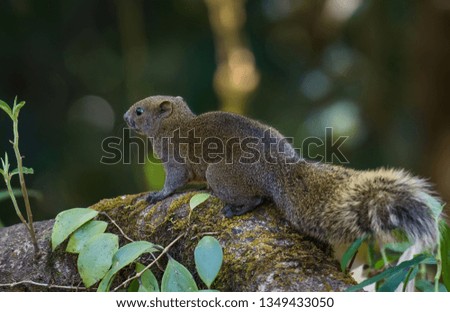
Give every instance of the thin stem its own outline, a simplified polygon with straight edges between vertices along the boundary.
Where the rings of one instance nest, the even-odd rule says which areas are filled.
[[[118,224],[105,212],[101,212],[101,214],[106,216],[111,222],[120,232],[124,238],[131,242],[135,242],[128,236],[127,236]]]
[[[374,242],[372,238],[371,237],[368,241],[368,263],[370,268],[374,268],[375,262],[375,249]]]
[[[402,292],[405,292],[410,278],[412,273],[416,267],[411,267],[408,272],[403,283]]]
[[[19,150],[19,143],[18,120],[18,116],[13,121],[13,126],[14,138],[13,147],[15,154],[17,162],[17,166],[19,173],[19,178],[25,206],[28,220],[28,229],[35,249],[35,253],[39,251],[39,249],[36,238],[35,231],[33,223],[33,217],[30,205],[28,193],[26,186],[23,170],[22,161],[22,157]]]
[[[142,270],[131,277],[127,279],[114,289],[113,292],[117,291],[118,290],[133,280],[139,278],[146,270],[150,268],[156,263],[157,263],[160,258],[165,255],[176,242],[184,236],[185,236],[185,232],[173,240],[169,245],[165,247],[158,257],[148,265]]]
[[[346,269],[346,272],[350,272],[354,262],[358,253],[358,250],[356,250],[356,251],[352,257]]]
[[[75,290],[85,290],[88,288],[75,286],[54,285],[50,284],[40,283],[29,280],[23,280],[25,281],[21,281],[7,284],[0,284],[0,287],[14,287],[18,285],[28,284],[38,286],[49,288],[49,289],[54,288],[60,289]]]
[[[427,276],[426,265],[422,263],[420,265],[419,263],[420,270],[419,268],[420,279],[427,279]]]
[[[7,188],[8,192],[13,203],[14,208],[16,212],[16,213],[23,224],[27,227],[28,231],[30,230],[27,222],[21,212],[18,206],[17,201],[16,199],[10,183],[10,176],[5,172],[4,178]]]
[[[439,281],[442,271],[442,264],[441,245],[441,241],[442,240],[438,239],[437,246],[436,260],[437,268],[436,274],[434,279],[435,283],[435,292],[439,292]]]
[[[386,269],[389,265],[389,261],[386,254],[386,250],[384,245],[381,245],[380,248],[380,253],[382,257],[384,264],[384,266]]]
[[[157,260],[157,258],[153,252],[151,253],[150,254],[155,261],[156,259],[156,264],[158,268],[161,272],[164,272],[164,269],[161,265]]]
[[[105,212],[100,212],[100,214],[105,215],[111,222],[120,232],[124,238],[131,242],[133,242],[135,241],[128,236],[127,236],[120,226],[116,223],[114,219],[113,219]],[[158,267],[161,271],[164,271],[160,264],[158,262],[156,263]],[[154,258],[152,259],[156,259],[156,257],[152,252],[151,255]]]

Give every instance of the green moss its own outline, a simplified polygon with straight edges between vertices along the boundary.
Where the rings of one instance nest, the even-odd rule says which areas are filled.
[[[109,200],[103,200],[91,208],[107,212],[122,228],[130,236],[137,239],[144,239],[165,246],[181,233],[185,233],[185,237],[170,250],[170,255],[185,265],[194,275],[200,285],[203,285],[195,273],[193,251],[199,240],[205,235],[211,235],[217,238],[224,248],[224,259],[223,266],[213,287],[223,291],[253,289],[246,286],[267,282],[254,280],[260,277],[270,277],[280,289],[287,289],[293,282],[291,276],[298,277],[296,281],[305,284],[305,291],[311,283],[311,290],[317,289],[317,281],[322,285],[319,289],[332,291],[337,286],[329,284],[328,279],[342,281],[348,284],[354,283],[350,276],[340,273],[337,263],[331,256],[331,249],[301,235],[279,219],[279,213],[273,205],[267,205],[242,216],[231,218],[225,218],[221,212],[225,204],[217,198],[213,196],[190,212],[189,203],[191,197],[200,192],[196,191],[174,195],[170,198],[151,206],[144,201],[137,200],[144,194],[124,196]],[[315,278],[315,283],[309,282],[311,276]]]

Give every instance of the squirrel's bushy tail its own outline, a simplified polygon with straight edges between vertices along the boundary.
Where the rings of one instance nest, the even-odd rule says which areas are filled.
[[[438,239],[438,212],[434,211],[431,203],[440,207],[440,202],[433,194],[429,185],[425,180],[412,176],[403,170],[383,169],[367,171],[358,171],[342,167],[316,163],[302,163],[282,176],[282,188],[274,189],[273,196],[275,202],[281,209],[285,217],[298,230],[324,241],[331,243],[349,243],[365,235],[371,235],[384,242],[397,241],[401,238],[398,234],[405,234],[409,240],[425,248],[434,247]]]
[[[439,203],[430,190],[429,184],[420,178],[414,177],[402,170],[384,169],[370,171],[356,171],[347,179],[348,183],[343,183],[336,192],[334,198],[334,204],[342,209],[341,214],[343,213],[353,222],[351,226],[359,228],[362,233],[374,235],[384,241],[395,241],[399,231],[407,235],[409,239],[426,247],[434,246],[438,238],[438,226],[437,217],[430,206],[429,200]]]

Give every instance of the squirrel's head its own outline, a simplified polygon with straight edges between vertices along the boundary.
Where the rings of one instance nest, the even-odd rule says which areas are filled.
[[[189,108],[183,98],[179,96],[175,97],[171,96],[151,96],[140,101],[132,105],[129,110],[125,113],[124,118],[128,126],[139,133],[149,136],[156,135],[159,131],[164,129],[171,131],[175,130],[181,122],[185,121],[189,118],[193,117],[194,115]]]

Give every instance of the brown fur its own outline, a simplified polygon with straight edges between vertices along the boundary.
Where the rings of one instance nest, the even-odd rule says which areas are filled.
[[[297,155],[292,147],[278,131],[254,120],[238,115],[221,112],[212,112],[195,116],[181,97],[161,96],[152,96],[136,103],[128,111],[124,117],[130,127],[148,136],[158,157],[167,160],[164,164],[167,177],[163,190],[149,195],[148,201],[153,202],[163,199],[171,194],[178,188],[193,180],[205,180],[216,196],[226,203],[224,210],[226,216],[240,215],[255,208],[265,200],[274,201],[282,214],[296,229],[324,241],[331,242],[350,242],[366,234],[373,235],[383,240],[393,240],[392,230],[402,229],[411,239],[430,246],[435,244],[437,237],[436,220],[420,194],[431,194],[427,183],[400,170],[381,169],[373,171],[357,171],[337,166],[306,162]],[[276,143],[280,143],[285,153],[280,153],[275,150],[266,150],[260,142],[254,145],[255,149],[266,156],[273,155],[274,162],[260,161],[249,163],[235,161],[228,163],[224,160],[214,163],[204,161],[205,154],[193,140],[179,146],[183,157],[199,156],[199,162],[189,160],[183,164],[175,161],[173,151],[164,147],[163,138],[172,138],[175,129],[180,129],[181,136],[188,137],[188,130],[195,130],[195,136],[203,140],[214,136],[224,142],[233,137],[243,139],[251,137],[262,138],[265,131],[269,130]],[[227,156],[238,159],[245,154],[241,149],[227,150]]]

